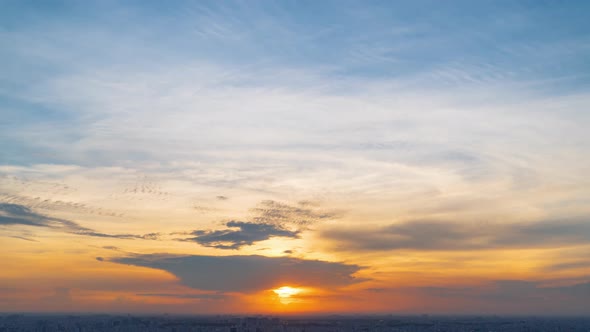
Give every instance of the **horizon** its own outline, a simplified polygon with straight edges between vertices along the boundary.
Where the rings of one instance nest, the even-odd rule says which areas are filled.
[[[299,316],[247,316],[243,317],[231,315],[199,316],[189,315],[185,316],[171,315],[65,315],[16,315],[0,318],[0,328],[27,331],[31,330],[46,331],[80,330],[101,331],[121,330],[130,331],[171,331],[183,330],[190,331],[228,331],[232,332],[245,331],[291,331],[295,332],[308,331],[348,331],[352,332],[360,330],[369,331],[431,331],[450,330],[460,332],[468,332],[474,329],[489,329],[495,331],[515,331],[532,330],[541,332],[565,329],[569,331],[585,331],[590,321],[590,317],[549,317],[537,316],[533,317],[465,316],[398,316],[388,315],[342,316],[338,315],[305,317]]]
[[[590,313],[590,61],[589,1],[291,1],[84,1],[66,0],[32,1],[0,0],[0,217],[0,313],[95,312],[190,315],[396,315],[589,317]]]
[[[565,314],[561,315],[527,314],[529,315],[513,314],[506,314],[502,315],[494,314],[479,314],[475,313],[469,314],[440,314],[418,313],[352,313],[295,313],[291,312],[281,313],[218,313],[206,314],[192,313],[142,312],[88,312],[75,311],[71,312],[0,312],[0,316],[58,316],[62,317],[73,316],[104,316],[123,317],[127,316],[134,317],[155,317],[220,318],[274,318],[297,319],[324,319],[341,318],[345,319],[372,318],[383,318],[402,319],[406,318],[429,319],[464,318],[503,319],[516,319],[520,318],[549,320],[552,319],[575,319],[590,320],[590,315],[571,315]]]

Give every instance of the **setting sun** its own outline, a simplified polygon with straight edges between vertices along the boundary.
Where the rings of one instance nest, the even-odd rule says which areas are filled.
[[[288,298],[301,292],[301,290],[299,289],[287,286],[284,286],[273,290],[273,292],[277,294],[280,298]]]

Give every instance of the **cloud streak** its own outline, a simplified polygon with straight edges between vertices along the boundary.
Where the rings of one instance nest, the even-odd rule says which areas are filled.
[[[590,244],[590,223],[585,219],[574,219],[572,220],[549,220],[526,223],[506,223],[502,224],[417,221],[394,224],[384,227],[377,227],[373,229],[329,229],[322,232],[324,238],[332,241],[339,248],[343,250],[354,250],[371,251],[408,249],[413,250],[477,250],[511,248],[517,249],[526,248],[553,248]]]
[[[123,239],[145,239],[154,240],[159,237],[159,233],[151,233],[142,235],[132,234],[111,234],[99,232],[89,228],[84,227],[75,222],[64,219],[50,217],[34,212],[29,208],[18,204],[0,203],[0,225],[11,226],[18,226],[16,225],[39,227],[60,231],[71,234],[95,237]]]

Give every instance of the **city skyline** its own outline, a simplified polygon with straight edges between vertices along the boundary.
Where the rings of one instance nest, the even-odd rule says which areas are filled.
[[[587,18],[590,3],[582,1],[26,1],[0,0],[0,254],[0,312],[112,312],[198,314],[314,314],[337,313],[590,315],[590,277],[590,27]]]

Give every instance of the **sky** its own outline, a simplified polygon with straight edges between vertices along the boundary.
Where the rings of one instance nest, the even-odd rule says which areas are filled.
[[[274,314],[379,313],[590,315],[590,53],[589,2],[585,1],[148,1],[0,1],[0,312],[105,312],[203,314],[269,313]]]

